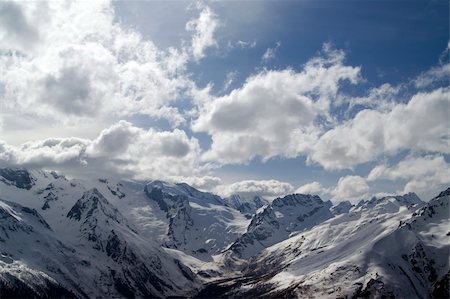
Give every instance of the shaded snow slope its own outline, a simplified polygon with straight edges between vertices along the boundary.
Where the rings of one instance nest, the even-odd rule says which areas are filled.
[[[294,194],[280,198],[276,198],[253,217],[245,233],[234,242],[227,251],[226,255],[227,263],[231,263],[235,262],[239,264],[240,259],[246,260],[266,248],[282,241],[305,230],[309,229],[333,216],[330,210],[331,206],[331,202],[324,202],[317,196],[298,194]]]
[[[250,219],[257,211],[259,209],[265,205],[269,203],[267,200],[259,196],[253,195],[249,195],[251,196],[245,195],[234,194],[230,196],[223,199],[224,202],[229,206],[239,211],[245,215]]]
[[[23,295],[32,296],[62,295],[70,297],[74,294],[78,297],[160,297],[186,295],[198,288],[199,284],[192,272],[178,260],[167,254],[155,240],[144,238],[134,229],[116,207],[109,202],[98,189],[87,190],[78,183],[70,182],[62,177],[55,178],[47,172],[29,172],[34,183],[30,189],[17,187],[17,184],[7,184],[0,182],[0,222],[1,226],[0,237],[1,258],[0,263],[0,283],[9,286],[3,290],[7,293],[19,289],[25,290]],[[49,208],[42,208],[47,196],[51,192],[56,195]],[[30,289],[23,288],[23,284],[27,285]]]
[[[20,169],[0,169],[0,297],[77,297],[81,298],[194,296],[201,297],[306,297],[325,298],[348,297],[448,297],[450,232],[448,227],[450,187],[425,204],[414,193],[366,200],[354,205],[345,201],[334,206],[314,195],[294,194],[278,198],[269,203],[262,198],[237,195],[226,198],[198,190],[186,184],[173,184],[161,181],[138,181],[101,178],[97,180],[70,180],[54,172]]]
[[[262,296],[275,297],[303,297],[326,298],[349,297],[378,297],[425,298],[442,295],[448,282],[450,232],[448,228],[449,219],[448,196],[444,194],[425,204],[417,201],[413,206],[408,197],[388,197],[351,208],[348,213],[342,213],[291,238],[271,246],[252,258],[244,269],[243,274],[225,281],[210,284],[200,293],[199,297],[210,295],[215,292],[215,296],[248,297]]]
[[[201,192],[185,184],[171,184],[159,181],[155,181],[148,183],[145,187],[145,192],[149,200],[157,204],[162,211],[164,212],[168,222],[168,232],[165,240],[164,245],[168,247],[178,249],[188,254],[207,261],[211,261],[211,255],[221,252],[232,242],[243,233],[249,222],[247,218],[238,211],[230,207],[219,197],[210,193]]]

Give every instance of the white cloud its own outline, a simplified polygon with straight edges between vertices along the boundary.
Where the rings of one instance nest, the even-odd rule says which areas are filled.
[[[295,193],[306,194],[311,194],[328,193],[328,190],[322,186],[320,182],[314,181],[315,182],[308,183],[299,187],[295,192]]]
[[[236,46],[242,48],[254,48],[256,45],[256,41],[253,41],[251,42],[239,40],[239,41],[236,42]]]
[[[219,177],[211,176],[186,176],[182,177],[178,176],[174,176],[170,178],[172,181],[182,183],[186,183],[198,189],[205,191],[212,191],[222,183],[222,181]]]
[[[443,156],[435,155],[437,156],[430,155],[422,157],[417,157],[411,156],[401,161],[396,165],[392,167],[385,165],[379,165],[372,169],[368,176],[368,180],[372,181],[380,179],[386,179],[390,180],[405,179],[424,176],[440,172],[443,176],[450,171],[448,165]]]
[[[341,92],[343,80],[355,84],[361,81],[360,68],[344,65],[345,53],[325,44],[321,54],[304,64],[302,69],[264,70],[248,78],[242,86],[220,97],[212,95],[212,82],[203,88],[197,87],[188,70],[188,62],[203,59],[210,48],[217,46],[215,34],[220,24],[218,17],[208,6],[198,6],[200,16],[186,23],[185,29],[193,35],[179,48],[160,49],[134,29],[117,22],[113,6],[106,1],[43,2],[16,2],[4,1],[0,4],[0,132],[9,139],[17,132],[33,141],[22,143],[0,142],[0,165],[59,168],[64,171],[109,172],[130,176],[185,181],[205,190],[216,189],[226,192],[252,192],[269,196],[281,195],[292,192],[292,185],[277,181],[245,181],[221,187],[219,178],[207,175],[212,167],[233,163],[247,163],[257,156],[265,160],[279,156],[291,158],[302,155],[327,169],[343,169],[406,150],[411,152],[408,158],[394,166],[379,165],[368,176],[369,181],[384,179],[405,181],[404,190],[426,190],[443,184],[449,168],[445,160],[435,153],[450,153],[449,115],[450,91],[449,87],[437,88],[450,75],[450,64],[442,64],[423,73],[411,82],[396,86],[385,84],[370,90],[366,96],[346,99]],[[143,116],[153,119],[165,119],[175,128],[192,118],[192,130],[211,135],[212,145],[203,152],[196,140],[177,128],[167,131],[145,130],[118,119]],[[327,189],[315,182],[299,187],[298,192],[331,192],[337,198],[352,199],[367,193],[368,184],[357,175],[340,179],[335,190]],[[44,138],[40,136],[54,136],[60,125],[79,128],[89,127],[91,132],[81,135],[77,133],[56,136],[82,136],[86,138]],[[366,108],[351,119],[342,120],[333,115],[340,106],[348,103],[351,109],[357,105]],[[398,103],[403,86],[414,86],[427,91],[418,92],[406,103]],[[280,42],[263,54],[263,63],[275,58]],[[229,72],[222,92],[228,92],[236,73]],[[230,47],[253,48],[257,42],[239,41]],[[193,99],[192,103],[178,105],[178,101]],[[107,128],[97,136],[99,130],[92,128]]]
[[[203,6],[199,18],[189,21],[186,25],[186,31],[192,32],[191,51],[193,56],[195,60],[199,60],[205,56],[205,50],[210,47],[218,45],[214,37],[214,34],[219,25],[219,21],[217,15],[207,6]]]
[[[84,163],[82,157],[88,142],[87,140],[76,138],[53,138],[39,141],[27,142],[18,147],[11,146],[0,140],[0,163],[5,166],[12,166],[17,165],[27,167],[41,167],[50,166],[63,163],[72,163],[74,162],[81,165]]]
[[[173,176],[191,176],[197,172],[199,151],[198,141],[194,138],[189,138],[183,131],[176,129],[172,131],[156,131],[152,129],[146,130],[136,127],[126,121],[121,121],[104,130],[95,140],[72,138],[56,138],[39,141],[28,142],[17,147],[9,145],[4,142],[0,142],[0,166],[14,166],[61,169],[64,173],[73,174],[73,172],[84,171],[89,175],[95,175],[103,173],[117,174],[140,178],[148,178],[169,179]]]
[[[403,189],[400,193],[416,192],[424,199],[430,199],[439,190],[446,188],[450,182],[450,164],[446,162],[443,156],[439,155],[429,155],[425,156],[410,156],[399,162],[393,166],[385,165],[385,164],[376,166],[369,174],[367,180],[370,181],[384,180],[397,181],[407,181]],[[432,194],[429,190],[433,190]]]
[[[235,80],[238,73],[237,71],[232,71],[227,73],[225,81],[222,89],[221,92],[224,92],[228,90],[231,85]]]
[[[343,52],[324,47],[324,56],[314,58],[306,64],[300,73],[290,69],[278,71],[264,71],[254,76],[248,78],[243,86],[222,97],[203,100],[200,104],[199,116],[193,123],[192,128],[196,131],[206,132],[211,135],[213,142],[210,150],[205,153],[204,159],[224,163],[243,163],[256,156],[266,159],[279,155],[289,157],[294,157],[302,153],[308,152],[318,137],[320,129],[315,123],[317,117],[328,118],[330,102],[337,94],[339,85],[344,79],[356,84],[359,78],[359,68],[343,65],[344,56]]]
[[[232,194],[258,195],[261,196],[273,197],[286,195],[292,193],[294,189],[291,184],[285,182],[281,182],[277,180],[243,180],[245,181],[236,182],[229,185],[219,186],[216,190],[218,193],[224,196],[228,196]]]
[[[359,176],[346,176],[340,178],[337,185],[331,192],[334,197],[334,199],[339,201],[343,201],[347,200],[352,202],[356,202],[368,196],[369,187],[367,184],[365,179]]]
[[[414,81],[415,84],[417,88],[423,88],[434,84],[441,81],[448,82],[448,78],[450,77],[450,63],[446,63],[436,67],[431,68],[431,69],[424,72],[417,77]],[[449,52],[448,47],[447,49],[444,53],[447,60],[445,61],[448,61],[448,56]]]
[[[343,95],[338,104],[342,104],[344,102],[349,102],[349,111],[356,106],[361,106],[365,108],[370,108],[379,111],[386,111],[390,110],[395,106],[398,101],[398,95],[401,89],[401,85],[399,86],[392,86],[388,82],[377,87],[370,89],[366,96],[349,98]]]
[[[271,60],[275,58],[276,57],[276,53],[278,49],[281,45],[281,43],[279,42],[277,42],[274,48],[267,48],[263,55],[261,59],[262,61],[262,63],[266,63]]]
[[[74,125],[93,117],[108,124],[122,118],[138,114],[143,114],[155,118],[167,119],[174,127],[186,121],[184,114],[175,103],[183,96],[189,98],[192,90],[197,88],[186,72],[186,64],[191,58],[198,59],[204,56],[205,49],[215,44],[213,33],[218,23],[218,19],[209,7],[205,6],[200,13],[199,18],[189,22],[187,27],[193,30],[193,48],[159,50],[150,40],[144,39],[138,32],[115,21],[114,9],[109,1],[76,1],[68,3],[55,1],[42,3],[20,2],[5,2],[0,5],[1,22],[0,31],[0,85],[3,89],[0,93],[1,109],[3,113],[39,118],[46,122],[70,123]]]
[[[23,11],[17,2],[9,1],[2,1],[0,4],[0,48],[6,48],[10,50],[22,50],[33,47],[35,42],[37,42],[39,38],[39,32],[37,32],[31,22],[28,19],[39,12],[38,6],[31,4],[29,11]]]
[[[397,104],[391,111],[383,112],[367,109],[360,112],[352,119],[326,132],[315,145],[309,159],[322,165],[327,169],[337,169],[350,168],[358,164],[370,161],[382,154],[394,154],[402,149],[409,149],[415,151],[424,151],[450,153],[450,139],[448,111],[450,111],[450,88],[440,88],[429,92],[422,92],[414,95],[407,104]]]

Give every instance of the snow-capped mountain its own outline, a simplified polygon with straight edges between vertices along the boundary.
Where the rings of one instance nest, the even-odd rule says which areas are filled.
[[[188,254],[204,260],[211,260],[211,256],[223,250],[240,235],[244,232],[245,228],[248,224],[249,220],[238,211],[228,206],[219,196],[197,190],[185,184],[171,184],[159,181],[155,181],[148,183],[145,187],[145,193],[150,201],[155,201],[162,211],[164,211],[168,222],[168,232],[165,238],[165,246],[172,248],[178,249]]]
[[[17,289],[23,289],[25,297],[35,296],[40,297],[125,297],[160,297],[186,295],[186,290],[194,290],[199,287],[198,281],[188,268],[168,254],[153,239],[146,239],[130,226],[119,210],[96,189],[87,190],[78,183],[70,182],[63,177],[57,177],[45,172],[19,170],[19,174],[11,175],[13,170],[8,170],[8,175],[1,186],[0,198],[2,234],[0,248],[2,253],[0,279],[3,286],[1,294],[12,294]],[[50,193],[54,194],[54,200],[48,207],[44,206]],[[26,285],[28,290],[20,286]],[[23,184],[24,180],[31,183]]]
[[[319,196],[315,196],[298,194],[295,194],[275,199],[253,217],[245,233],[241,236],[232,244],[228,250],[227,255],[230,259],[245,260],[266,248],[282,241],[327,220],[333,216],[330,210],[332,205],[329,201],[323,202]]]
[[[351,208],[348,213],[342,213],[275,245],[263,250],[249,261],[241,276],[208,285],[199,296],[232,297],[299,297],[332,298],[351,297],[358,298],[375,297],[426,298],[431,297],[448,298],[449,258],[450,243],[449,214],[448,206],[450,189],[425,204],[414,199],[415,205],[411,205],[411,195],[382,198]]]
[[[129,297],[318,297],[448,297],[450,233],[448,228],[450,188],[425,204],[413,193],[400,196],[390,196],[363,201],[355,205],[345,201],[335,205],[314,195],[294,194],[277,198],[270,202],[260,197],[236,195],[225,198],[198,190],[186,184],[174,184],[161,181],[137,181],[102,178],[95,180],[70,180],[54,172],[19,169],[0,169],[0,297],[76,297],[80,298]]]
[[[223,199],[224,202],[231,207],[239,211],[245,215],[250,219],[257,211],[259,209],[265,205],[269,203],[267,200],[259,196],[255,195],[246,195],[234,194],[230,196]]]

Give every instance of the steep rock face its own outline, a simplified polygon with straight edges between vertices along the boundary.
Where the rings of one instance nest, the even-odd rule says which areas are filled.
[[[0,221],[1,225],[0,236],[0,242],[7,242],[7,240],[12,238],[11,233],[20,231],[26,234],[30,234],[34,232],[33,224],[38,225],[48,230],[51,230],[50,226],[47,223],[43,218],[36,210],[25,207],[8,201],[0,200]]]
[[[110,262],[109,271],[101,273],[101,276],[110,276],[114,283],[115,289],[121,296],[141,296],[146,297],[165,296],[174,292],[176,284],[167,270],[175,268],[178,273],[186,283],[195,282],[194,278],[185,276],[179,262],[168,258],[162,258],[163,252],[156,249],[157,245],[144,240],[139,235],[135,229],[131,227],[123,216],[96,188],[86,191],[68,213],[67,218],[79,224],[79,236],[81,240],[87,240],[94,249],[102,252],[115,263]],[[108,288],[109,293],[115,291]]]
[[[247,196],[236,194],[234,194],[222,200],[231,207],[239,211],[248,217],[252,217],[256,212],[260,208],[269,203],[267,200],[259,196]]]
[[[83,296],[82,292],[74,291],[69,285],[74,282],[67,273],[65,266],[60,266],[65,257],[71,253],[73,249],[62,244],[55,236],[53,231],[41,215],[34,209],[22,206],[16,203],[0,200],[0,246],[1,250],[0,257],[0,296],[10,297],[33,296],[41,297],[60,296],[70,297]]]
[[[192,209],[187,198],[183,196],[181,196],[178,201],[172,216],[170,218],[169,226],[168,239],[166,243],[166,246],[174,248],[184,248],[186,243],[188,245],[190,232],[193,229],[194,223],[193,219],[191,217],[192,213]]]
[[[45,201],[41,208],[42,210],[46,210],[51,208],[52,201],[53,202],[58,200],[58,196],[57,196],[59,189],[58,191],[52,183],[49,184],[48,184],[46,188],[39,190],[36,193],[39,195],[43,194],[43,198]]]
[[[77,298],[76,294],[65,288],[49,277],[45,273],[41,273],[23,268],[21,269],[22,275],[27,276],[27,280],[23,280],[11,273],[11,269],[7,272],[0,273],[0,297],[3,298]]]
[[[128,226],[127,222],[118,210],[110,204],[107,200],[98,190],[94,188],[85,192],[81,198],[74,205],[67,214],[67,218],[76,221],[81,224],[79,229],[80,237],[93,242],[95,249],[103,250],[106,248],[107,240],[111,238],[111,234],[115,234],[113,229],[115,225],[122,225],[135,233],[135,230]]]
[[[246,232],[233,243],[228,250],[230,255],[245,259],[249,258],[265,248],[289,238],[289,237],[314,226],[332,217],[330,210],[331,206],[331,202],[324,202],[317,196],[298,194],[293,194],[281,198],[277,198],[270,204],[252,218]]]
[[[23,169],[0,168],[0,180],[4,182],[6,184],[15,186],[22,189],[30,190],[34,183],[30,174],[27,170]]]

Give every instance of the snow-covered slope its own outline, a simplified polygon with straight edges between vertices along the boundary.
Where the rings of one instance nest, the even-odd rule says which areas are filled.
[[[251,218],[257,211],[259,209],[265,205],[269,203],[267,200],[259,196],[253,195],[244,195],[234,194],[230,196],[223,199],[224,202],[229,206],[239,211],[244,214],[247,218]]]
[[[145,192],[149,200],[156,202],[160,209],[165,212],[166,217],[168,220],[168,232],[164,243],[168,247],[178,249],[188,254],[204,260],[211,261],[211,256],[222,251],[232,242],[244,232],[249,220],[238,211],[230,207],[219,197],[210,193],[201,192],[185,184],[171,184],[159,181],[154,181],[149,183],[145,187]]]
[[[228,264],[234,263],[239,264],[241,260],[246,260],[266,248],[273,245],[325,221],[333,216],[330,210],[332,205],[331,202],[324,202],[317,196],[298,194],[295,194],[275,199],[253,217],[245,233],[234,242],[227,251],[226,258]]]
[[[255,297],[263,296],[274,297],[299,297],[330,298],[353,297],[392,297],[409,298],[448,297],[449,257],[450,242],[449,215],[449,189],[425,205],[421,202],[411,205],[410,196],[385,197],[351,208],[348,213],[342,213],[293,237],[269,247],[250,260],[242,275],[208,285],[200,294],[200,297],[208,296]]]
[[[140,235],[128,222],[118,209],[113,205],[96,189],[87,190],[79,184],[41,171],[31,172],[20,170],[20,175],[11,176],[12,170],[8,170],[8,177],[0,183],[0,219],[1,227],[0,246],[2,258],[0,260],[0,282],[8,286],[5,294],[26,285],[30,288],[24,296],[37,296],[58,295],[84,297],[160,297],[186,295],[198,288],[199,284],[192,272],[178,260],[169,255],[155,242]],[[15,178],[22,180],[25,176],[34,184],[18,184]],[[54,198],[48,207],[43,207],[50,193],[54,194]]]
[[[39,270],[42,261],[48,264],[48,268],[54,266],[59,258],[63,258],[63,252],[66,248],[58,243],[56,239],[51,237],[51,229],[44,219],[40,216],[36,210],[25,207],[15,203],[0,200],[0,247],[1,251],[0,256],[0,297],[58,297],[62,296],[71,297],[75,296],[73,292],[68,288],[63,286],[44,271]],[[51,252],[51,255],[47,256],[46,252]]]
[[[213,194],[200,191],[186,184],[173,184],[160,181],[136,181],[101,178],[97,180],[70,180],[54,172],[19,169],[0,169],[0,297],[77,297],[81,298],[198,296],[203,297],[312,297],[321,298],[352,297],[448,297],[450,233],[449,224],[449,206],[450,188],[425,204],[414,194],[376,198],[353,205],[347,201],[334,205],[313,195],[294,194],[278,198],[269,203],[258,197],[233,196],[225,199]]]

